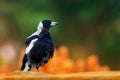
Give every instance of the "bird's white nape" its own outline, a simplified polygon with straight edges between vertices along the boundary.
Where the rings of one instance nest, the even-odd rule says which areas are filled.
[[[37,31],[33,33],[33,34],[28,37],[28,38],[35,35],[39,35],[41,32],[43,28],[43,26],[42,22],[39,22],[39,25],[37,27]]]
[[[40,22],[37,28],[38,33],[40,33],[42,31],[43,27],[43,26],[42,22]]]

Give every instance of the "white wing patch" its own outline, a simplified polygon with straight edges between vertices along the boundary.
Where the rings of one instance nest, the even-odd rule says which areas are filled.
[[[28,54],[30,50],[31,50],[34,45],[34,43],[39,39],[35,39],[33,40],[32,40],[30,44],[26,49],[25,53]]]

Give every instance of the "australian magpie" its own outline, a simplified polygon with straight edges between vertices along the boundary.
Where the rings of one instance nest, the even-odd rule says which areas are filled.
[[[26,47],[25,54],[23,58],[22,65],[20,70],[23,71],[28,71],[33,67],[34,67],[38,70],[39,67],[44,65],[44,64],[48,62],[49,59],[53,57],[54,50],[54,46],[52,38],[50,33],[49,30],[51,27],[57,24],[57,22],[53,22],[50,20],[44,20],[40,22],[37,28],[37,31],[27,38],[25,43]]]

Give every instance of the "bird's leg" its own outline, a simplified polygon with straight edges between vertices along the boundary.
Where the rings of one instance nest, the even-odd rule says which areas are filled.
[[[23,71],[30,71],[31,69],[31,65],[27,62],[25,65],[25,67]]]
[[[39,66],[36,67],[36,68],[39,73]]]
[[[28,71],[30,71],[32,67],[29,63],[28,65],[29,67]]]

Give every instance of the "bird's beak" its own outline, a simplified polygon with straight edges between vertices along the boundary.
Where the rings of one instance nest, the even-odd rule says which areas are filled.
[[[51,22],[51,26],[57,25],[59,23],[57,22]]]

